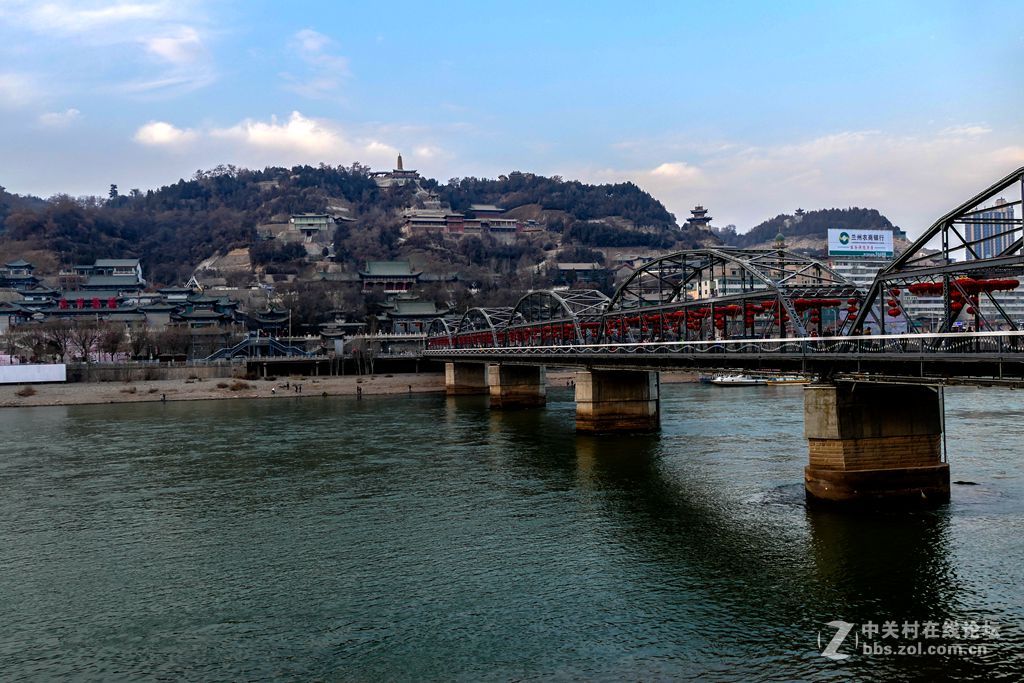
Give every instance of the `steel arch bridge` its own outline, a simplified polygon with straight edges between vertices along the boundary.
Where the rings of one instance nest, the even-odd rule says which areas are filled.
[[[644,265],[623,283],[612,298],[605,316],[604,339],[618,341],[677,340],[685,341],[730,338],[777,338],[839,332],[858,309],[864,294],[853,283],[818,260],[782,249],[756,250],[723,247],[682,251],[663,256]]]
[[[601,318],[607,307],[610,298],[598,290],[571,290],[565,291],[539,290],[529,292],[520,299],[515,308],[507,330],[507,342],[513,346],[525,346],[557,342],[569,344],[593,343],[600,340]]]
[[[679,251],[653,260],[636,271],[610,298],[595,290],[537,290],[526,293],[513,308],[472,308],[457,322],[437,318],[429,328],[428,348],[534,347],[551,344],[576,345],[616,342],[708,341],[718,339],[768,339],[837,333],[858,310],[863,297],[856,285],[817,260],[781,249],[759,250],[720,248]]]
[[[919,332],[923,326],[941,334],[961,327],[978,331],[1019,330],[1024,313],[1010,314],[1007,293],[1018,288],[1024,269],[1024,172],[1022,167],[986,188],[937,220],[905,251],[880,272],[871,287],[853,328],[856,334],[871,320],[885,333],[887,327],[905,327],[908,331]],[[910,302],[934,309],[933,319],[925,322],[905,310]]]

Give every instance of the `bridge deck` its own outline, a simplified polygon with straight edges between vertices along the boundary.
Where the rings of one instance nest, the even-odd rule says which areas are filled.
[[[479,362],[577,367],[601,369],[674,370],[690,369],[705,370],[733,369],[789,372],[798,371],[830,376],[847,375],[919,378],[960,384],[969,383],[986,384],[996,380],[1024,380],[1024,332],[984,332],[980,333],[961,333],[755,340],[725,340],[710,342],[655,342],[446,349],[427,349],[423,357],[439,361]]]

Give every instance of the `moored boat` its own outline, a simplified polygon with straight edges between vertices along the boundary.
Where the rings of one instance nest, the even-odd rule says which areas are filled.
[[[710,380],[710,383],[719,386],[756,386],[769,384],[767,379],[747,375],[737,374],[735,375],[717,375]]]

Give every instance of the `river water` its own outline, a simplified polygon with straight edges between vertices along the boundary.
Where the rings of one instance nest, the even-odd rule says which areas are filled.
[[[992,389],[946,390],[948,449],[954,479],[977,483],[954,486],[951,505],[928,513],[842,514],[806,510],[803,498],[802,390],[798,387],[720,388],[696,385],[665,385],[661,433],[643,437],[576,437],[571,390],[553,389],[546,410],[489,412],[484,398],[400,397],[245,400],[0,410],[0,678],[111,680],[667,680],[1019,679],[1024,676],[1024,489],[1021,430],[1024,393]],[[886,622],[984,624],[983,638],[916,638],[927,645],[985,645],[983,654],[863,654],[864,644],[913,645],[913,637],[869,637],[863,627]],[[839,620],[854,624],[835,661],[821,655]]]

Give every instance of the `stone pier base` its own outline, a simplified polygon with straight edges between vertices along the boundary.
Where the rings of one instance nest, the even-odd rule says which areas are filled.
[[[660,393],[659,376],[657,372],[643,371],[591,370],[577,373],[575,382],[576,414],[576,430],[583,433],[632,432],[642,432],[657,431],[660,421]]]
[[[940,505],[950,500],[949,464],[942,462],[942,427],[941,404],[937,388],[928,386],[842,382],[835,384],[810,385],[805,387],[804,402],[805,433],[809,448],[809,463],[805,470],[805,488],[808,501],[815,503],[869,505],[895,504],[927,507]]]
[[[467,395],[483,395],[488,393],[487,365],[483,363],[456,363],[450,362],[445,364],[445,381],[446,395],[450,396]]]
[[[531,408],[544,406],[546,402],[546,374],[544,366],[491,365],[488,370],[488,378],[491,408],[502,409]]]

